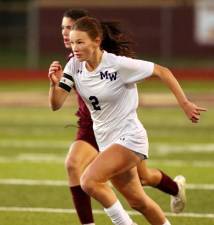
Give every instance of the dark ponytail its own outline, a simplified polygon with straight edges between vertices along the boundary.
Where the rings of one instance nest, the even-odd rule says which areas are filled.
[[[134,57],[136,55],[135,54],[132,47],[133,45],[133,43],[127,35],[121,30],[120,23],[118,22],[101,22],[102,27],[103,31],[103,39],[100,47],[108,52],[113,53],[117,55],[130,57]]]
[[[72,30],[78,30],[86,32],[93,41],[96,37],[100,37],[102,41],[101,44],[100,48],[107,51],[107,52],[122,56],[133,57],[135,56],[134,52],[132,48],[132,42],[125,33],[121,30],[120,25],[118,22],[104,22],[100,23],[97,19],[90,17],[86,16],[79,19],[75,22],[72,28]]]

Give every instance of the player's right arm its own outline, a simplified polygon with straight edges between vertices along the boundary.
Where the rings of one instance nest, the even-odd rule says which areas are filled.
[[[54,111],[60,109],[65,101],[69,93],[59,86],[60,80],[63,74],[62,68],[61,64],[57,61],[53,61],[50,66],[48,76],[50,81],[49,98],[49,102],[50,106]]]

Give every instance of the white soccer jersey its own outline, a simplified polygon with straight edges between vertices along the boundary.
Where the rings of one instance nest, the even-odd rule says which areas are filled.
[[[75,57],[71,58],[65,67],[63,76],[60,82],[61,87],[69,92],[74,82],[77,90],[85,102],[91,113],[95,135],[99,148],[101,151],[113,143],[118,143],[127,147],[148,157],[148,142],[146,132],[137,116],[136,111],[138,104],[138,94],[136,84],[136,82],[144,79],[153,73],[154,65],[152,62],[134,59],[122,56],[118,56],[104,51],[101,62],[97,68],[93,72],[89,72],[85,67],[86,62],[79,62]]]

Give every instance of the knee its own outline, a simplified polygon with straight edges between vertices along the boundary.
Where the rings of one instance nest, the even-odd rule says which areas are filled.
[[[83,173],[83,174],[80,179],[80,183],[81,187],[88,195],[92,196],[95,191],[96,187],[95,181],[94,181],[92,177],[90,177],[87,173]]]
[[[71,152],[69,152],[65,160],[64,164],[66,169],[68,173],[69,174],[70,174],[76,171],[80,168],[78,164],[79,164],[79,162],[76,157],[71,154]]]

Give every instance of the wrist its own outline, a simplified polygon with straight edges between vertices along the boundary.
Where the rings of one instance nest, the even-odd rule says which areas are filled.
[[[178,101],[181,106],[185,106],[189,104],[189,101],[186,97],[186,96],[183,97],[178,100]]]
[[[52,83],[50,83],[50,88],[55,88],[56,86],[56,84]]]
[[[181,104],[182,105],[184,106],[189,104],[189,100],[187,99],[186,99],[182,101]]]

